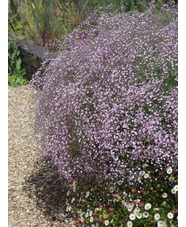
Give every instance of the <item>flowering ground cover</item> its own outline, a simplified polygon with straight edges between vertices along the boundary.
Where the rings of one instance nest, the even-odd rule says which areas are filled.
[[[57,168],[61,181],[70,185],[66,203],[68,212],[76,214],[79,226],[178,226],[178,176],[177,155],[178,143],[177,130],[178,126],[177,117],[177,69],[178,65],[177,50],[177,8],[174,4],[164,5],[159,9],[152,3],[147,11],[142,13],[134,12],[115,14],[96,11],[66,38],[62,39],[61,53],[57,59],[48,65],[44,63],[40,71],[35,74],[30,84],[33,91],[33,100],[36,106],[34,119],[35,123],[36,137],[40,143],[41,160],[48,166],[53,165]]]

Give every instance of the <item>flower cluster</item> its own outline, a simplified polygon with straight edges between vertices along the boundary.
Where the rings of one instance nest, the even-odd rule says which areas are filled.
[[[96,223],[110,226],[113,222],[132,226],[134,221],[147,219],[149,225],[157,221],[158,226],[163,226],[168,216],[169,220],[176,219],[173,211],[176,207],[167,206],[166,213],[159,208],[160,203],[153,202],[169,198],[170,203],[175,205],[175,198],[177,194],[177,129],[178,125],[177,118],[177,35],[177,8],[164,5],[159,12],[153,3],[147,12],[142,13],[134,12],[109,15],[103,12],[97,20],[92,30],[94,14],[77,29],[73,31],[63,43],[63,51],[51,64],[44,63],[41,69],[33,77],[31,84],[35,106],[35,123],[36,137],[40,143],[39,151],[46,165],[54,165],[57,169],[59,175],[69,183],[73,182],[70,187],[75,195],[71,199],[71,204],[67,201],[67,211],[73,212],[72,206],[74,203],[79,213],[78,219],[83,223]],[[90,209],[86,202],[89,197],[94,209]],[[94,179],[95,187],[90,187],[89,179]],[[84,197],[77,185],[81,185],[81,191],[85,186]],[[85,205],[88,209],[81,211]],[[152,197],[152,193],[158,194],[156,196]],[[135,194],[140,196],[134,199]],[[129,217],[126,212],[130,212]]]
[[[77,41],[67,53],[62,52],[58,58],[49,65],[42,76],[37,72],[30,84],[38,84],[43,90],[38,92],[39,98],[36,109],[36,129],[40,134],[42,138],[41,154],[49,155],[62,176],[69,180],[88,175],[98,175],[110,173],[122,175],[124,170],[128,172],[129,181],[135,177],[135,171],[140,171],[139,164],[147,160],[148,164],[162,168],[175,165],[177,160],[177,90],[175,86],[177,78],[177,25],[176,10],[165,8],[158,14],[151,9],[145,13],[124,14],[111,17],[104,15],[99,19],[98,28],[104,28],[95,39],[87,39]]]
[[[149,226],[153,223],[153,226],[177,226],[178,218],[178,211],[177,207],[178,197],[178,190],[177,179],[178,181],[177,169],[173,173],[174,179],[172,182],[172,187],[167,187],[166,177],[169,173],[164,169],[160,175],[158,171],[151,171],[151,178],[146,178],[144,182],[134,188],[127,187],[123,179],[119,180],[115,183],[115,179],[107,178],[101,180],[98,185],[94,178],[86,182],[86,186],[83,186],[75,182],[69,186],[69,190],[67,194],[67,212],[76,213],[77,215],[77,225],[82,226],[105,226],[140,226],[140,224],[144,226]],[[77,189],[74,191],[74,186]]]

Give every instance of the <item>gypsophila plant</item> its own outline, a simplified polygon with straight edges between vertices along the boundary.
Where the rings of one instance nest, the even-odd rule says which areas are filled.
[[[61,178],[72,184],[68,195],[72,192],[72,197],[67,202],[67,211],[79,213],[78,219],[82,225],[101,226],[130,226],[138,224],[142,226],[148,226],[155,223],[159,226],[170,225],[169,220],[177,224],[174,211],[177,207],[177,126],[177,30],[177,10],[175,6],[162,5],[161,10],[157,10],[156,5],[151,4],[149,10],[143,13],[135,12],[116,14],[107,14],[98,10],[94,13],[65,39],[62,42],[62,51],[58,58],[48,65],[44,63],[41,69],[33,77],[31,84],[35,106],[35,126],[36,136],[41,145],[39,150],[43,161],[49,166],[53,165],[57,168]],[[131,208],[124,203],[134,203],[135,199],[137,205]],[[168,197],[168,205],[164,208],[162,202]],[[111,215],[109,207],[114,208]],[[47,162],[49,156],[51,161]],[[144,203],[139,207],[140,202]],[[124,191],[126,195],[121,195]]]

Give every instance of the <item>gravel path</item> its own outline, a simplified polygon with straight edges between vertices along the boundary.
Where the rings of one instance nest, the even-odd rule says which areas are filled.
[[[30,94],[29,85],[18,87],[8,87],[8,143],[9,156],[8,161],[9,174],[8,179],[8,226],[16,227],[29,226],[39,226],[43,227],[56,226],[78,226],[77,224],[73,224],[72,220],[65,212],[65,197],[67,189],[58,181],[57,174],[51,174],[45,170],[41,163],[38,161],[38,157],[36,152],[36,148],[32,138],[33,130],[29,122],[28,112],[28,108],[30,100]]]

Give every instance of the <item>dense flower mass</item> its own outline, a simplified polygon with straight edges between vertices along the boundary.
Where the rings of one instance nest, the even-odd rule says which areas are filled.
[[[173,7],[163,6],[160,11],[152,4],[147,12],[141,13],[137,12],[113,15],[102,13],[93,25],[93,19],[98,15],[94,14],[69,36],[63,43],[63,52],[49,65],[43,64],[43,68],[34,75],[31,84],[36,102],[35,115],[35,128],[41,144],[40,151],[43,158],[50,157],[54,166],[58,168],[59,174],[70,182],[72,179],[79,180],[86,176],[122,178],[129,185],[134,185],[138,182],[151,178],[150,172],[145,172],[140,166],[144,163],[148,166],[161,171],[167,169],[166,181],[172,183],[168,178],[177,165],[177,59],[177,9]],[[149,212],[145,212],[138,217],[147,217]],[[127,225],[136,217],[132,215]],[[82,38],[81,34],[86,34],[86,38]],[[105,225],[109,223],[106,218]],[[173,217],[169,213],[169,218]]]

